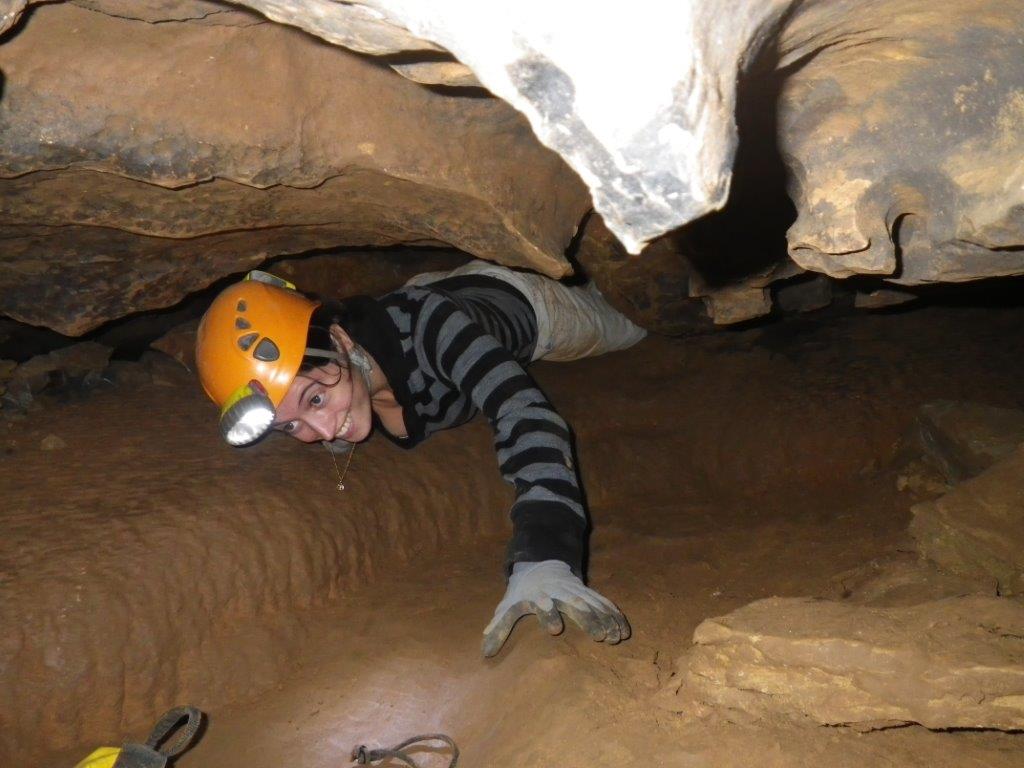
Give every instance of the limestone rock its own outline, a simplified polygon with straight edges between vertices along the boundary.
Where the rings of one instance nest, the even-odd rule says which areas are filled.
[[[676,335],[711,327],[711,322],[702,301],[689,295],[693,267],[684,251],[684,247],[675,237],[667,236],[650,244],[640,256],[629,254],[608,229],[599,215],[593,214],[586,221],[575,256],[588,277],[595,282],[609,303],[637,324],[648,330],[668,335]]]
[[[857,291],[854,296],[854,306],[858,309],[879,309],[902,305],[917,299],[917,295],[908,291],[889,289],[879,289],[871,291]]]
[[[0,226],[5,244],[0,259],[0,314],[77,335],[114,317],[171,304],[227,274],[245,271],[270,257],[332,247],[408,243],[453,246],[482,258],[560,276],[570,269],[562,254],[590,203],[584,186],[563,161],[536,141],[527,121],[500,100],[458,97],[423,88],[364,58],[281,25],[152,24],[89,11],[71,4],[41,5],[0,50],[5,89],[0,104]]]
[[[976,581],[943,571],[929,561],[920,559],[915,553],[899,553],[888,559],[871,561],[831,578],[835,598],[859,605],[875,607],[905,607],[946,598],[978,594],[993,597],[997,596],[991,585],[987,588]]]
[[[401,75],[415,82],[431,85],[441,85],[451,87],[481,87],[475,76],[469,68],[459,62],[449,61],[429,61],[427,62],[416,62],[405,64],[392,64],[392,68]]]
[[[519,3],[503,7],[499,25],[491,6],[459,0],[411,4],[395,0],[365,0],[380,16],[370,25],[385,34],[401,28],[454,54],[483,85],[527,115],[541,141],[561,154],[587,183],[597,209],[630,253],[670,230],[724,204],[735,147],[736,84],[766,46],[779,48],[781,68],[791,72],[781,104],[783,150],[787,154],[800,216],[790,235],[790,254],[806,268],[840,276],[858,273],[883,274],[907,284],[1022,272],[1024,258],[1014,246],[1024,241],[1020,214],[1023,132],[1019,129],[1024,66],[1019,30],[1024,9],[1019,3],[977,0],[940,8],[928,0],[820,0],[816,2],[713,0],[674,4],[641,0],[623,13],[621,7],[563,4],[555,14],[549,4]],[[314,0],[247,0],[247,5],[358,50],[371,50],[353,34],[362,5],[334,4],[325,13]],[[322,32],[326,23],[347,29],[348,41]],[[566,37],[553,31],[584,23],[582,34]],[[620,53],[610,67],[606,51]]]
[[[93,342],[80,342],[46,354],[38,355],[17,366],[7,378],[4,399],[24,409],[32,402],[34,396],[50,387],[70,384],[89,387],[97,383],[110,358],[112,348]]]
[[[526,115],[540,140],[561,155],[588,185],[596,208],[629,253],[639,253],[645,243],[725,203],[737,140],[734,115],[738,74],[757,53],[792,0],[721,0],[681,3],[641,0],[624,9],[616,4],[543,3],[536,0],[502,4],[498,13],[493,4],[455,0],[409,3],[398,0],[364,0],[378,12],[377,29],[401,28],[452,53],[485,87]],[[245,4],[279,21],[297,25],[332,40],[322,29],[330,24],[352,36],[348,18],[362,5],[325,4],[308,0],[245,0]]]
[[[153,383],[153,375],[146,366],[136,361],[122,360],[116,360],[111,362],[105,373],[105,377],[115,385],[122,387],[138,388]]]
[[[788,235],[790,256],[804,268],[838,277],[860,274],[884,275],[891,282],[908,285],[1022,273],[1024,264],[1024,127],[1024,3],[975,0],[937,5],[929,0],[831,0],[801,4],[780,35],[781,66],[793,68],[784,84],[779,106],[781,150],[791,174],[791,194],[799,214]]]
[[[186,22],[219,25],[233,25],[244,26],[263,22],[261,17],[245,9],[233,7],[224,3],[210,0],[70,0],[75,5],[108,15],[151,23]]]
[[[806,598],[772,598],[755,602],[728,615],[704,621],[694,633],[694,648],[677,661],[678,674],[658,697],[661,704],[682,712],[710,705],[735,709],[757,717],[779,712],[826,725],[853,725],[867,729],[915,722],[931,729],[965,728],[1022,729],[1024,719],[1024,605],[1012,599],[971,596],[895,608],[871,608]]]
[[[708,313],[715,325],[726,325],[740,323],[766,315],[771,312],[772,304],[768,290],[762,287],[730,286],[712,291],[705,298]]]
[[[616,240],[596,213],[588,219],[574,255],[588,276],[594,280],[610,303],[636,323],[649,330],[668,335],[676,335],[706,331],[714,325],[728,325],[747,321],[770,313],[773,305],[768,287],[775,279],[786,279],[799,270],[791,261],[758,269],[743,277],[732,275],[721,281],[703,273],[707,256],[699,252],[697,244],[684,233],[665,236],[650,244],[639,257],[630,255]]]
[[[28,0],[0,0],[0,33],[6,32],[9,29],[18,21],[28,4]]]
[[[945,476],[949,482],[956,483],[979,474],[989,467],[1010,455],[1024,440],[1024,411],[1010,408],[1002,408],[979,403],[948,401],[936,401],[922,405],[916,421],[916,441],[925,455]]]
[[[834,298],[832,281],[823,275],[811,275],[781,283],[774,289],[774,303],[783,312],[789,313],[796,312],[810,312],[825,308],[831,304]]]
[[[642,0],[631,5],[527,2],[251,0],[228,7],[202,0],[77,0],[62,4],[42,3],[0,46],[5,91],[0,102],[0,313],[76,335],[130,312],[174,304],[188,293],[275,256],[344,245],[449,244],[476,256],[561,277],[570,270],[563,254],[585,212],[594,206],[628,254],[724,205],[730,195],[744,92],[772,92],[781,81],[777,131],[797,216],[788,236],[788,256],[803,269],[838,277],[867,273],[904,285],[1024,273],[1024,38],[1024,3],[976,0],[939,6],[930,0],[698,0],[682,3]],[[717,282],[705,296],[718,322],[749,318],[769,305],[755,280]],[[26,0],[0,0],[0,30],[11,28],[26,7]],[[651,254],[647,279],[657,281],[664,254]],[[766,197],[754,195],[744,200],[756,216]],[[681,324],[690,324],[689,305],[680,309]],[[327,47],[287,24],[335,44]],[[369,61],[337,46],[380,57]],[[484,97],[479,84],[508,103]],[[673,266],[665,286],[679,283]],[[621,293],[645,299],[634,286]]]
[[[195,354],[196,335],[198,330],[199,320],[196,319],[175,327],[153,342],[151,346],[155,349],[168,355],[190,371],[196,371]]]
[[[398,249],[350,250],[297,258],[288,258],[275,262],[269,269],[273,274],[281,276],[295,284],[299,290],[326,298],[341,299],[356,295],[380,296],[400,287],[413,277],[426,272],[449,271],[468,262],[470,258],[467,254],[450,249],[403,248]]]
[[[1002,595],[1024,594],[1024,447],[1018,447],[1010,456],[978,476],[960,484],[940,499],[914,506],[910,532],[917,541],[919,552],[942,568],[992,586]]]

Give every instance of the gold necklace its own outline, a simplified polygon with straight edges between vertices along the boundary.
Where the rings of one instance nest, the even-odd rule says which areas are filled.
[[[324,441],[324,445],[330,454],[338,477],[337,490],[340,492],[345,490],[344,480],[352,460],[355,450],[356,444],[352,442],[345,465],[344,470],[339,470],[335,454],[326,441]]]

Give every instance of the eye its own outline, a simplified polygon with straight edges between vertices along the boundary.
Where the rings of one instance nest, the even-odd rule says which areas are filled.
[[[316,407],[320,407],[324,402],[324,397],[323,393],[317,393],[310,398],[309,402],[311,406]]]
[[[292,421],[287,423],[280,427],[281,431],[289,434],[294,432],[297,426],[296,422]]]

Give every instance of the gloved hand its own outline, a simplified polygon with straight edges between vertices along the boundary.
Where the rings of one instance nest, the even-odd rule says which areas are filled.
[[[518,620],[526,614],[536,614],[542,627],[554,636],[564,630],[562,613],[583,629],[596,641],[617,643],[628,638],[631,632],[628,622],[616,606],[597,592],[585,586],[581,580],[571,572],[569,565],[559,560],[550,560],[541,562],[519,563],[514,565],[505,595],[497,607],[493,618],[484,631],[482,650],[485,657],[491,657],[498,653]]]

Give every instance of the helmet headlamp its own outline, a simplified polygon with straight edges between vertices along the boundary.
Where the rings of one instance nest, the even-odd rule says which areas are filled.
[[[247,384],[242,386],[231,395],[221,410],[220,425],[223,437],[231,446],[243,446],[254,442],[267,433],[273,423],[275,415],[275,408],[265,388],[256,380],[252,380]]]

